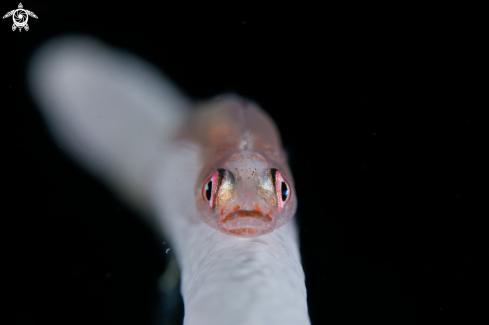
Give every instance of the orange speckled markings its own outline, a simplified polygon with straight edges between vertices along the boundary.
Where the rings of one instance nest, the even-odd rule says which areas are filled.
[[[273,220],[268,214],[264,214],[257,209],[252,211],[244,210],[240,210],[232,212],[226,215],[227,216],[219,221],[222,225],[220,230],[225,233],[243,237],[255,237],[272,232],[275,224]]]
[[[239,228],[241,229],[231,230],[223,229],[225,232],[234,234],[238,236],[249,237],[253,237],[253,235],[254,235],[259,236],[257,235],[256,235],[257,229],[249,228]],[[260,235],[262,234],[261,232]]]
[[[247,210],[241,210],[234,212],[230,213],[224,218],[219,222],[223,223],[241,217],[253,217],[268,222],[272,222],[272,218],[267,214],[263,215],[259,210],[245,211]]]

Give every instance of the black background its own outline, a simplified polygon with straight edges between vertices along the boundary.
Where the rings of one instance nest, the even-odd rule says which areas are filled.
[[[97,181],[73,163],[49,135],[26,87],[26,62],[34,49],[52,36],[68,33],[88,33],[113,45],[134,52],[166,72],[188,95],[199,100],[229,90],[256,100],[276,120],[290,158],[299,200],[298,218],[311,324],[355,324],[366,322],[391,324],[486,323],[489,245],[487,238],[487,109],[487,77],[480,59],[487,37],[478,35],[486,18],[480,8],[419,7],[407,2],[397,7],[320,4],[316,7],[298,3],[265,6],[233,1],[223,5],[160,2],[70,1],[23,1],[24,8],[35,12],[40,19],[29,18],[30,31],[11,32],[12,18],[1,20],[0,30],[2,74],[0,88],[2,169],[4,190],[2,196],[2,269],[4,284],[3,324],[146,324],[163,319],[172,324],[181,323],[182,307],[173,308],[164,315],[154,313],[159,298],[155,283],[169,260],[164,251],[170,247]],[[1,1],[2,15],[18,6],[16,1]]]

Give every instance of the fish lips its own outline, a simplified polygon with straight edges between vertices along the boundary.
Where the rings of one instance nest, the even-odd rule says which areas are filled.
[[[268,214],[264,214],[257,210],[240,210],[229,213],[220,221],[221,224],[220,231],[227,234],[248,238],[260,236],[272,232],[275,226],[275,222]]]

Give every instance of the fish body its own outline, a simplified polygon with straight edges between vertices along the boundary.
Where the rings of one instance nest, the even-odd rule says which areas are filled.
[[[176,140],[190,142],[200,149],[199,154],[202,165],[194,186],[195,204],[198,215],[206,224],[224,233],[241,237],[254,237],[269,233],[288,222],[294,215],[297,203],[292,177],[281,142],[278,130],[273,121],[256,103],[235,95],[225,95],[199,105],[189,117],[178,134]]]

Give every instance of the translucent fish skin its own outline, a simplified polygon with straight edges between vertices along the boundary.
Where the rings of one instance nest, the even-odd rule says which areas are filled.
[[[195,202],[199,217],[208,225],[226,234],[242,237],[255,237],[269,233],[287,223],[295,214],[297,203],[293,179],[283,151],[278,131],[272,120],[257,104],[234,95],[226,95],[203,104],[188,118],[178,138],[182,140],[191,142],[200,148],[202,168],[195,184]]]

